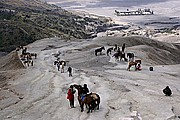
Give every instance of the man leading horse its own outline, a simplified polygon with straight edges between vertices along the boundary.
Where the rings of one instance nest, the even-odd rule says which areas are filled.
[[[84,94],[86,92],[87,93],[87,88],[85,92],[84,90],[83,92],[83,88],[85,88],[80,85],[75,84],[73,85],[78,91],[78,98],[79,104],[81,108],[81,112],[85,111],[84,110],[84,103],[88,108],[87,114],[88,113],[93,110],[97,107],[98,110],[99,108],[100,100],[100,96],[98,94],[94,93],[86,94],[84,97],[84,100],[82,100],[82,94]]]

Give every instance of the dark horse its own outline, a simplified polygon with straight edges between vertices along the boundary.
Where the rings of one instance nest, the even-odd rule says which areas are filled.
[[[81,112],[83,112],[84,104],[88,107],[88,109],[87,113],[88,113],[93,110],[97,107],[98,110],[99,108],[100,100],[100,96],[99,95],[95,93],[92,93],[85,95],[85,97],[83,101],[81,97],[82,97],[82,86],[80,85],[74,84],[73,87],[75,87],[78,91],[78,98],[79,104],[81,108]]]
[[[112,49],[113,51],[113,47],[109,48],[107,50],[107,55],[108,57],[110,53],[111,54]]]
[[[104,45],[103,47],[99,48],[95,50],[95,54],[97,57],[97,53],[100,52],[100,56],[102,54],[102,50],[106,50],[105,49]]]
[[[128,61],[134,61],[134,53],[127,53]]]
[[[123,57],[124,61],[127,61],[127,58],[125,57],[125,53],[123,53],[119,50],[111,57],[115,57],[116,60],[120,60],[121,61]]]

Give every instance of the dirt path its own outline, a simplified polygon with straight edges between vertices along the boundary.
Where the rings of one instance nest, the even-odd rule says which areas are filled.
[[[96,56],[93,54],[93,50],[88,50],[81,51],[84,46],[91,46],[89,42],[79,42],[70,43],[62,41],[56,41],[45,39],[29,45],[27,50],[38,53],[37,59],[34,59],[34,66],[31,66],[26,69],[24,74],[20,75],[16,80],[10,81],[13,92],[7,93],[10,95],[5,99],[0,101],[0,103],[6,107],[1,108],[0,116],[2,119],[19,120],[36,120],[34,119],[43,120],[95,120],[112,120],[129,117],[133,111],[138,111],[144,119],[177,118],[176,116],[180,115],[179,108],[180,99],[179,86],[179,75],[180,67],[173,69],[169,69],[169,66],[155,66],[155,72],[149,72],[148,66],[144,65],[142,71],[126,71],[127,63],[122,61],[120,62],[115,61],[111,56],[110,60],[106,55]],[[101,98],[100,108],[101,109],[89,114],[85,112],[80,112],[80,108],[76,97],[75,100],[75,108],[71,109],[68,101],[66,98],[68,87],[74,83],[83,85],[85,83],[87,84],[91,92],[95,92],[99,94]],[[61,52],[59,57],[70,61],[65,68],[65,73],[58,72],[56,67],[53,63],[56,58],[54,54]],[[167,85],[168,83],[173,89],[174,96],[165,98],[161,91],[163,87]],[[73,76],[69,78],[67,71],[67,66],[73,66]],[[46,49],[50,45],[55,47]],[[2,90],[6,93],[9,90]],[[75,95],[77,97],[77,91]],[[21,96],[21,98],[17,97]]]

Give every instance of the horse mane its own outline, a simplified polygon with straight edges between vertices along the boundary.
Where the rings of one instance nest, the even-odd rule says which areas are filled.
[[[73,87],[74,87],[78,90],[78,94],[79,96],[82,92],[82,86],[77,84],[74,84]]]

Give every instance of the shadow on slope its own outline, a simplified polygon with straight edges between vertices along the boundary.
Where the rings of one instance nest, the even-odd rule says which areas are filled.
[[[20,59],[19,58],[18,53],[15,51],[13,51],[7,55],[0,58],[0,64],[1,62],[0,67],[0,71],[14,70],[21,69],[25,68]]]

